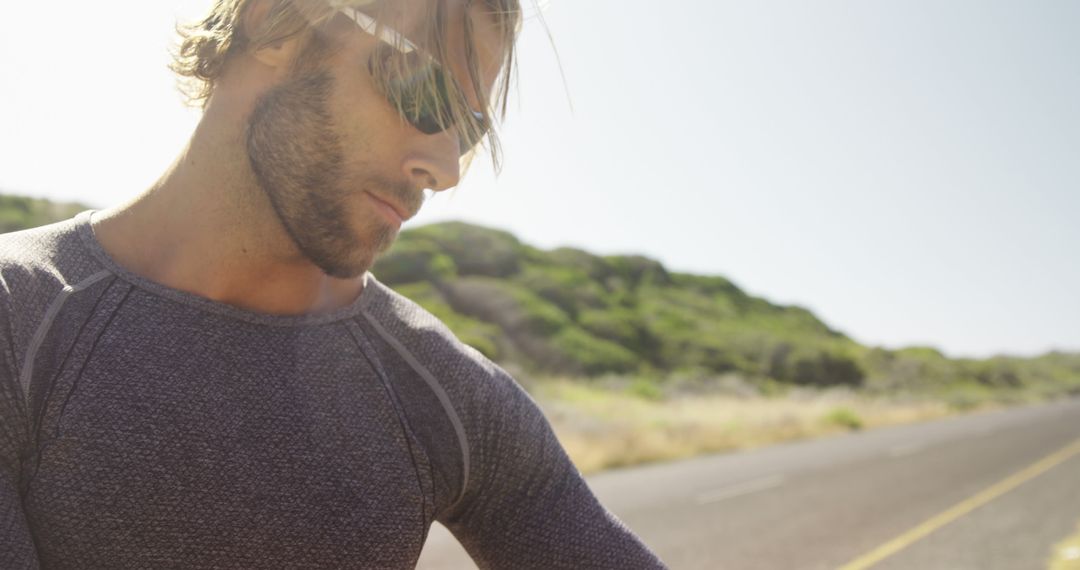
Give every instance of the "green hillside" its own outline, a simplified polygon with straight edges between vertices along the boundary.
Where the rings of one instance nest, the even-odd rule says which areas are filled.
[[[441,223],[407,231],[373,270],[376,276],[442,318],[465,341],[495,360],[540,373],[592,377],[613,374],[647,378],[660,384],[668,377],[694,378],[703,385],[733,375],[761,386],[845,386],[876,392],[942,395],[961,405],[967,400],[1036,398],[1080,391],[1080,355],[1055,353],[1032,359],[1000,357],[984,360],[949,359],[930,347],[888,350],[863,346],[828,326],[805,308],[777,305],[747,294],[726,278],[670,272],[660,262],[639,256],[599,256],[575,249],[540,250],[522,243],[510,233],[459,223]]]
[[[818,385],[863,383],[866,375],[856,360],[861,347],[799,307],[781,307],[748,295],[726,279],[669,272],[659,262],[638,256],[597,256],[573,248],[542,251],[521,243],[509,233],[458,223],[444,223],[404,232],[395,246],[373,269],[375,275],[444,319],[465,340],[495,360],[508,360],[542,372],[589,376],[607,373],[647,373],[697,370],[712,373],[736,371],[786,382]]]

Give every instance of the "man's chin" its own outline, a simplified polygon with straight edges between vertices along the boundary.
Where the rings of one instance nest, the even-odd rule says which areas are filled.
[[[354,268],[344,268],[336,266],[332,267],[321,266],[320,269],[329,277],[341,280],[352,280],[357,278],[364,274],[367,270],[367,267],[358,269]]]
[[[357,255],[347,260],[337,260],[332,263],[315,263],[327,276],[345,280],[355,279],[359,277],[369,270],[373,264],[377,255],[363,254],[365,255]]]
[[[301,248],[307,258],[324,272],[328,276],[339,279],[354,279],[362,275],[371,268],[379,257],[389,251],[396,240],[398,234],[398,230],[387,227],[377,230],[363,239],[354,238],[351,247],[339,243],[337,248],[320,250],[315,248]]]

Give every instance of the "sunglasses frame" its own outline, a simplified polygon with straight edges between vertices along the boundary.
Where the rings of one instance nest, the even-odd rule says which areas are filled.
[[[441,86],[442,100],[436,103],[439,105],[447,105],[450,96],[447,90],[450,85],[457,86],[443,66],[428,53],[422,50],[401,33],[385,25],[379,26],[375,19],[355,8],[340,8],[339,12],[350,19],[362,30],[403,55],[415,53],[423,58],[426,64],[431,66],[439,75],[437,79]],[[409,113],[402,113],[403,118],[412,126],[424,134],[433,135],[445,131],[454,126],[454,123],[443,125],[430,113],[411,117]],[[458,129],[460,152],[462,156],[473,149],[480,141],[482,136],[473,141],[469,136],[473,131],[469,129]],[[485,114],[474,109],[468,109],[479,127],[474,132],[486,133],[489,128]],[[390,101],[396,105],[397,101]]]

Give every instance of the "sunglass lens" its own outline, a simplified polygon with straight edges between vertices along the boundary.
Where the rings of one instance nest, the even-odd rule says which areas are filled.
[[[420,132],[431,135],[444,131],[452,126],[451,109],[451,82],[438,64],[418,57],[415,52],[408,54],[383,52],[383,57],[401,57],[406,58],[392,63],[387,60],[382,60],[394,67],[400,66],[407,72],[400,75],[400,80],[390,81],[386,88],[386,96],[393,102],[400,106],[404,118]],[[482,113],[473,112],[468,125],[462,125],[457,128],[461,153],[464,154],[477,145],[487,129]]]

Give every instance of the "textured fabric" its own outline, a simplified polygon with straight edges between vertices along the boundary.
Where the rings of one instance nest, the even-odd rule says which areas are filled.
[[[431,523],[437,519],[451,529],[481,568],[663,568],[662,564],[633,534],[599,504],[558,443],[534,401],[504,371],[456,339],[437,319],[367,275],[363,293],[351,306],[323,315],[277,316],[254,313],[151,282],[118,266],[95,241],[88,211],[64,223],[0,236],[0,568],[414,568]]]

